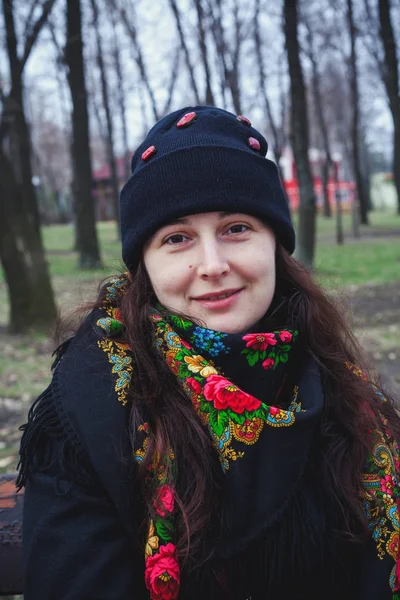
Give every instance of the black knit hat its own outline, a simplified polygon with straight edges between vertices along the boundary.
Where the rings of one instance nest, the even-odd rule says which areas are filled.
[[[167,115],[154,125],[132,158],[132,175],[121,191],[120,200],[120,216],[123,260],[129,269],[133,270],[139,261],[143,244],[160,227],[182,216],[204,212],[229,211],[250,214],[263,220],[275,233],[282,246],[292,253],[295,246],[295,234],[291,222],[287,199],[281,183],[276,165],[265,157],[268,147],[266,140],[251,124],[247,118],[234,115],[224,110],[207,106],[186,107]]]

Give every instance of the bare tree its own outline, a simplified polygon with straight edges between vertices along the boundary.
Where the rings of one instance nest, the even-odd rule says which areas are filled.
[[[314,37],[312,29],[307,18],[303,16],[303,21],[307,30],[307,35],[308,49],[307,53],[312,66],[312,89],[316,116],[321,136],[325,156],[321,164],[321,175],[323,190],[324,201],[323,206],[323,213],[325,217],[331,217],[331,210],[328,187],[329,177],[333,170],[333,164],[330,145],[327,122],[324,111],[323,104],[323,99],[321,87],[321,76],[318,67],[318,62],[316,54]]]
[[[116,161],[114,149],[114,126],[111,113],[110,100],[110,96],[108,86],[106,70],[103,58],[103,53],[102,44],[99,26],[99,12],[96,0],[90,0],[93,14],[93,20],[96,42],[96,57],[100,75],[103,106],[105,112],[106,122],[106,147],[108,163],[110,168],[111,180],[112,201],[114,217],[117,224],[117,232],[119,237],[119,186]]]
[[[398,214],[400,214],[400,98],[399,75],[399,62],[397,54],[397,49],[391,17],[391,4],[390,0],[379,0],[379,8],[380,32],[384,50],[383,80],[385,85],[390,108],[392,115],[394,127],[394,152],[393,167],[395,184],[397,192],[398,204]]]
[[[168,92],[165,104],[163,108],[163,114],[167,114],[170,110],[172,103],[173,94],[175,89],[175,86],[179,71],[179,67],[181,59],[181,47],[177,46],[172,64],[171,75],[169,83],[167,88]]]
[[[311,269],[313,265],[315,245],[316,200],[313,185],[313,180],[308,155],[309,148],[308,117],[305,88],[302,67],[300,57],[300,50],[298,38],[298,0],[284,0],[284,27],[290,79],[291,113],[291,137],[300,195],[299,214],[298,245],[297,255],[300,262]]]
[[[195,76],[194,67],[191,62],[190,53],[188,47],[186,43],[186,39],[184,34],[182,20],[180,11],[176,0],[169,0],[170,7],[174,16],[182,49],[190,80],[192,89],[195,97],[195,101],[197,104],[200,103],[200,96],[197,85]]]
[[[226,10],[226,0],[208,0],[211,22],[211,30],[215,44],[217,56],[219,59],[221,72],[223,80],[222,89],[226,88],[230,91],[235,112],[238,114],[242,113],[240,82],[240,71],[241,53],[243,40],[242,23],[240,17],[239,0],[233,0],[233,9],[232,13],[233,27],[233,41],[230,47],[227,41],[222,17]]]
[[[65,56],[68,69],[68,81],[70,87],[73,107],[72,116],[72,131],[73,191],[75,203],[77,247],[79,254],[79,267],[83,269],[92,269],[101,267],[101,262],[95,222],[95,208],[92,193],[91,157],[90,153],[87,97],[84,72],[81,5],[80,0],[67,0],[67,27]]]
[[[254,42],[259,81],[259,87],[272,135],[273,141],[273,150],[276,162],[279,167],[287,136],[286,135],[285,126],[286,116],[285,112],[286,104],[281,97],[281,110],[281,119],[279,123],[275,118],[272,110],[272,106],[267,92],[268,80],[264,62],[263,54],[262,50],[263,46],[260,30],[260,26],[259,22],[260,16],[260,0],[255,0],[254,21],[253,19],[254,31]]]
[[[365,189],[364,181],[361,164],[359,123],[360,119],[359,98],[358,70],[357,65],[356,44],[357,32],[354,21],[353,6],[353,0],[347,0],[347,16],[351,50],[349,63],[350,75],[350,86],[352,98],[352,106],[353,110],[352,127],[353,162],[359,206],[360,222],[365,225],[369,224],[368,213],[368,198]]]
[[[125,86],[120,51],[120,44],[117,32],[117,26],[115,12],[114,10],[110,11],[113,34],[113,45],[112,54],[114,66],[117,78],[117,100],[121,123],[124,154],[124,179],[128,180],[130,176],[130,160],[128,138],[128,131],[126,111],[125,92]]]
[[[194,3],[197,15],[199,45],[204,69],[206,92],[206,104],[210,105],[214,105],[214,96],[211,83],[211,69],[209,64],[208,51],[206,40],[205,12],[202,0],[194,0]]]
[[[119,6],[118,0],[106,0],[110,9],[117,11],[124,26],[127,34],[131,41],[134,54],[134,58],[138,68],[142,82],[146,88],[149,98],[155,122],[160,118],[160,115],[156,100],[154,91],[147,70],[142,49],[139,43],[133,9],[132,5],[129,16],[126,7],[128,1],[125,0],[125,6],[123,7]]]
[[[3,97],[3,109],[0,126],[0,256],[7,283],[10,302],[10,331],[23,332],[30,329],[47,330],[53,323],[56,316],[55,301],[41,237],[39,212],[32,177],[30,136],[24,111],[23,92],[23,71],[41,30],[54,4],[54,0],[48,0],[41,4],[41,13],[37,21],[33,20],[33,10],[30,10],[26,27],[22,56],[18,56],[18,44],[14,19],[14,0],[3,0],[2,4],[3,8],[7,48],[11,80],[11,89],[7,97]]]

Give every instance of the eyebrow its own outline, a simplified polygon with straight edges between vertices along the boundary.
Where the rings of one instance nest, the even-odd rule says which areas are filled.
[[[188,217],[182,217],[171,221],[164,225],[164,227],[182,224],[186,225],[190,223],[190,218]],[[224,211],[220,211],[222,212],[219,212],[219,217],[221,218],[234,215],[237,214],[241,214],[237,212]]]

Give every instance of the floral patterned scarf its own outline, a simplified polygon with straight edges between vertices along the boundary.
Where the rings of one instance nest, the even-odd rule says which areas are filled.
[[[298,489],[308,458],[312,440],[321,418],[324,403],[319,370],[313,359],[303,357],[297,350],[298,331],[288,328],[265,333],[229,334],[207,329],[173,315],[166,318],[154,307],[149,315],[154,327],[155,343],[173,374],[177,377],[203,423],[208,429],[225,475],[228,502],[227,511],[230,530],[214,550],[214,557],[228,558],[242,550],[250,542],[282,518],[283,509]],[[399,486],[397,474],[400,466],[398,447],[383,423],[373,433],[373,449],[363,476],[365,510],[380,560],[394,559],[389,581],[394,600],[400,600],[396,592],[399,588]],[[151,600],[172,600],[179,597],[180,573],[174,535],[175,503],[173,486],[167,484],[163,468],[163,459],[159,457],[149,471],[149,478],[158,488],[153,514],[150,519],[145,550],[145,580]],[[129,346],[119,341],[123,327],[120,314],[115,305],[116,297],[123,291],[126,280],[119,278],[110,283],[104,306],[107,315],[96,322],[106,335],[98,344],[107,354],[116,378],[115,389],[120,401],[125,405],[134,367]],[[139,428],[140,442],[135,454],[138,463],[144,459],[149,439],[149,424],[145,422]],[[285,461],[285,476],[282,478],[282,465],[277,459],[282,451],[290,460]],[[257,490],[251,494],[238,493],[238,480],[242,490]],[[173,465],[174,457],[172,448],[169,457]]]

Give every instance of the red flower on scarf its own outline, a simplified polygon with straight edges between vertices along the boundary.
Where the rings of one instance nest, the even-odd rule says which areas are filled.
[[[382,492],[389,494],[389,495],[393,493],[393,489],[394,485],[393,477],[391,475],[387,475],[382,479],[381,478],[380,483]]]
[[[291,341],[293,336],[292,335],[289,331],[283,330],[279,333],[279,338],[280,338],[282,342],[289,342]]]
[[[249,334],[245,335],[242,339],[246,341],[246,347],[255,350],[264,351],[268,346],[268,345],[272,346],[276,345],[277,342],[273,333],[260,333],[256,334]]]
[[[271,358],[268,358],[262,363],[262,367],[265,369],[272,369],[275,363],[275,360]]]
[[[169,513],[173,512],[174,506],[174,493],[171,487],[167,485],[162,485],[159,490],[157,498],[154,503],[154,507],[157,512],[161,517],[165,517],[168,511]]]
[[[231,383],[230,381],[218,375],[210,375],[207,379],[207,383],[205,384],[203,393],[206,400],[213,402],[214,406],[217,410],[224,410],[228,408],[232,409],[236,413],[242,414],[245,410],[250,411],[256,410],[261,406],[261,402],[256,398],[244,392]]]
[[[200,394],[202,389],[201,385],[197,380],[192,377],[190,377],[186,379],[186,382],[191,389],[193,391],[197,394]]]
[[[147,558],[146,562],[145,579],[146,586],[150,592],[150,596],[151,600],[174,600],[178,597],[180,581],[180,571],[176,556],[176,546],[169,542],[168,544],[160,546],[159,552]]]

